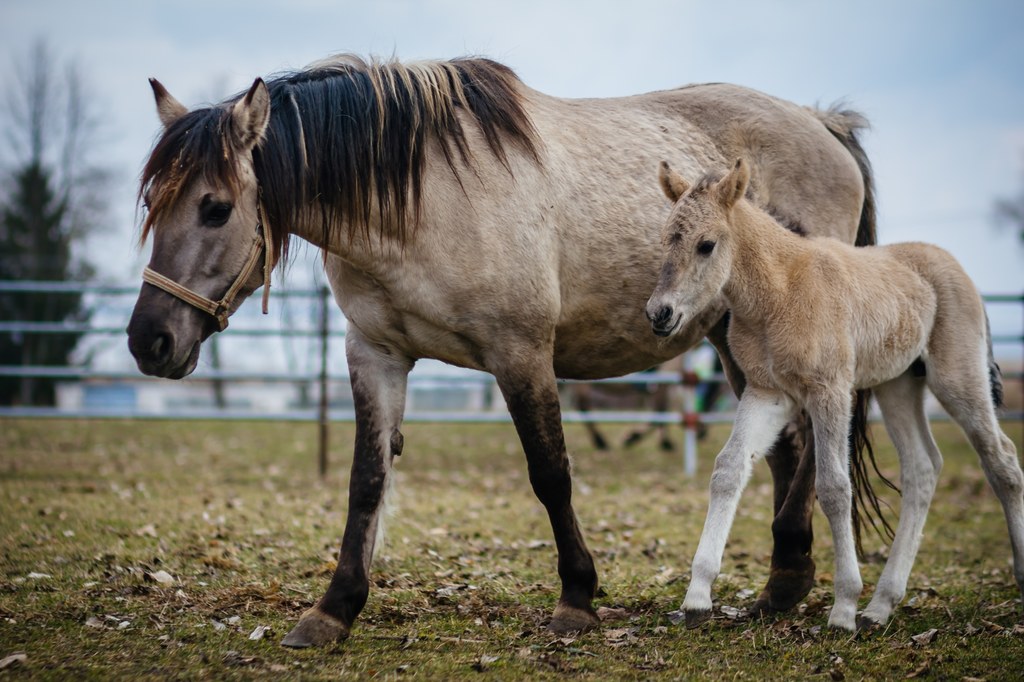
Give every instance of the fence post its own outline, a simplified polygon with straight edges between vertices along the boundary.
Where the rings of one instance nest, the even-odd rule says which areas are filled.
[[[318,459],[320,479],[326,478],[328,463],[328,408],[329,404],[328,387],[328,363],[329,319],[328,303],[329,299],[329,289],[323,285],[320,290],[320,369],[319,382],[320,394],[318,419],[319,425],[319,454]]]
[[[696,389],[700,381],[699,376],[687,366],[685,356],[680,371],[680,382],[682,386],[682,423],[684,430],[684,472],[687,477],[691,478],[695,476],[697,467],[697,451],[698,431],[700,427],[700,416],[697,410],[697,404]]]

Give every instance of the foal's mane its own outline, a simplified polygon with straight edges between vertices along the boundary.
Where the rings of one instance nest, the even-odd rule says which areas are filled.
[[[418,223],[428,143],[436,142],[453,174],[459,179],[459,162],[471,168],[475,160],[459,112],[478,126],[491,153],[511,173],[506,147],[510,142],[539,162],[535,130],[525,109],[519,80],[508,67],[488,59],[476,58],[406,63],[342,55],[266,81],[271,99],[271,116],[264,140],[253,152],[254,167],[260,186],[265,221],[271,226],[276,255],[287,249],[286,228],[314,205],[320,210],[325,245],[338,225],[344,225],[350,240],[360,232],[369,237],[375,209],[382,233],[403,242]],[[194,179],[201,177],[237,190],[239,182],[228,134],[231,124],[230,105],[242,98],[240,94],[216,106],[194,110],[175,121],[158,141],[141,175],[140,198],[146,196],[149,210],[142,229],[143,242],[162,213],[170,208]]]

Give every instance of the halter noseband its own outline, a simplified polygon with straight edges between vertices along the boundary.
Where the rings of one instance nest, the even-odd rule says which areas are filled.
[[[262,311],[267,314],[271,281],[272,259],[272,244],[268,237],[269,229],[264,223],[260,206],[258,204],[256,232],[246,263],[223,297],[218,302],[203,296],[159,273],[147,266],[141,275],[144,281],[207,313],[215,318],[218,324],[218,332],[227,328],[232,304],[237,294],[256,268],[262,251],[264,260]]]

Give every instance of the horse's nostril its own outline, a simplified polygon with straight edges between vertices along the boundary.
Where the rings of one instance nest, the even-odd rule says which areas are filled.
[[[663,325],[669,321],[673,313],[671,306],[664,306],[657,311],[656,315],[652,318],[652,322],[657,325]]]
[[[162,333],[157,335],[153,341],[149,349],[151,359],[157,362],[163,362],[171,355],[172,349],[172,341],[170,335],[166,333]]]

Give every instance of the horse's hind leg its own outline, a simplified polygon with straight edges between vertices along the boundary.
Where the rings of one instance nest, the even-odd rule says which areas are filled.
[[[364,341],[356,329],[350,325],[346,345],[356,416],[356,440],[349,487],[348,515],[337,566],[327,591],[318,604],[305,612],[298,623],[282,642],[284,646],[300,648],[327,644],[348,635],[354,621],[366,602],[369,591],[369,569],[381,524],[385,495],[391,474],[393,458],[402,453],[403,439],[400,430],[406,396],[407,376],[413,364],[407,359],[385,354],[372,344]]]
[[[503,394],[525,452],[530,480],[535,493],[547,512],[552,527],[558,554],[558,571],[562,585],[561,595],[548,628],[555,632],[578,632],[596,627],[599,621],[590,603],[599,586],[592,556],[586,546],[571,503],[571,472],[562,429],[561,415],[551,357],[540,355],[530,363],[523,363],[523,355],[510,352],[491,369]],[[517,357],[521,360],[510,367],[507,357]]]
[[[586,384],[576,384],[572,386],[571,392],[578,410],[586,416],[589,416],[592,406],[592,388]],[[588,419],[583,422],[585,428],[589,433],[594,448],[598,450],[608,450],[608,443],[601,433],[596,424]]]
[[[901,512],[890,554],[870,602],[858,620],[858,627],[863,628],[886,623],[896,605],[903,599],[909,575],[916,557],[927,515],[942,465],[942,457],[931,434],[924,408],[924,382],[908,372],[893,380],[874,389],[889,435],[899,454],[902,494]]]
[[[1024,477],[1014,444],[999,426],[990,384],[986,348],[957,352],[933,353],[926,367],[928,385],[950,416],[961,426],[979,457],[983,469],[1003,508],[1009,532],[1014,562],[1014,574],[1024,602]]]

